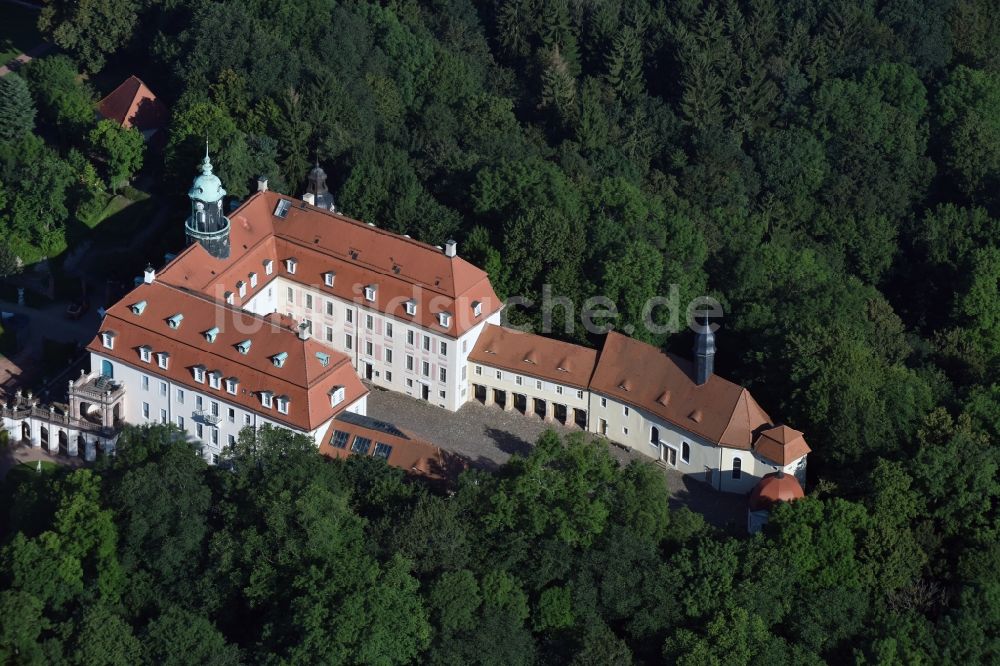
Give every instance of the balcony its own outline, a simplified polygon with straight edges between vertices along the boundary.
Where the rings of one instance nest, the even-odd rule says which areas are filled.
[[[205,410],[195,410],[192,415],[195,421],[199,421],[208,425],[215,426],[222,420],[221,416]]]

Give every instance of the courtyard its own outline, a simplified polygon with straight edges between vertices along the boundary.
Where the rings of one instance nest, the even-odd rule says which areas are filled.
[[[562,434],[581,432],[579,428],[544,422],[541,418],[503,409],[494,405],[487,406],[475,401],[466,403],[455,413],[405,395],[373,388],[368,399],[368,415],[376,419],[389,422],[443,448],[466,457],[472,466],[493,471],[507,461],[512,454],[527,454],[539,436],[548,428]],[[670,504],[672,508],[686,507],[702,515],[710,523],[722,528],[740,531],[745,529],[745,496],[722,493],[673,469],[664,469],[657,467],[665,476],[671,496]],[[594,438],[595,445],[607,446],[609,452],[622,466],[634,461],[654,463],[644,456]]]

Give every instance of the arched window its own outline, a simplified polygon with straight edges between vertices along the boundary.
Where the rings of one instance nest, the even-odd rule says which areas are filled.
[[[736,480],[741,478],[741,466],[742,462],[740,458],[736,457],[733,461],[732,478]]]
[[[654,445],[658,445],[660,440],[658,427],[652,425],[650,432],[650,443]]]
[[[690,444],[685,441],[682,444],[682,449],[681,458],[684,463],[690,463]]]

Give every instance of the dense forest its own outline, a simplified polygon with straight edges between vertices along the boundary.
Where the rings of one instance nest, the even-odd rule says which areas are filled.
[[[93,654],[167,661],[208,649],[204,661],[387,663],[811,663],[984,663],[1000,659],[1000,480],[1000,6],[994,0],[795,0],[697,1],[527,0],[271,1],[53,0],[42,12],[39,25],[64,53],[42,58],[0,86],[0,230],[18,255],[25,262],[57,251],[99,191],[115,187],[144,164],[134,139],[98,126],[90,111],[96,94],[87,79],[106,71],[138,74],[170,105],[173,114],[160,179],[180,210],[207,134],[217,170],[231,194],[243,198],[261,173],[278,189],[298,195],[315,158],[329,171],[337,204],[345,213],[430,242],[458,238],[460,254],[487,269],[499,294],[541,300],[544,284],[577,305],[597,293],[612,298],[636,336],[687,355],[688,334],[652,335],[640,325],[643,304],[654,294],[713,295],[724,305],[717,371],[747,386],[769,412],[804,432],[811,445],[809,499],[778,510],[766,535],[744,540],[718,534],[685,512],[667,512],[663,487],[642,468],[617,469],[591,446],[549,439],[494,477],[472,473],[449,499],[369,462],[334,464],[296,454],[301,445],[269,435],[264,451],[236,452],[235,475],[205,469],[161,433],[133,434],[109,469],[44,480],[18,491],[3,553],[3,606],[0,642],[8,658],[96,663]],[[555,334],[596,345],[579,327],[565,334],[558,320]],[[34,116],[52,130],[43,142],[32,129]],[[529,307],[519,317],[538,325],[542,313]]]

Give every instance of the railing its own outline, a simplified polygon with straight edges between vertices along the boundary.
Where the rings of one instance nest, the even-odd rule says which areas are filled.
[[[109,391],[113,400],[124,391],[124,383],[105,389],[98,388],[92,385],[74,388],[73,390],[79,395],[99,400],[105,400]]]
[[[96,433],[109,438],[115,431],[115,428],[105,426],[83,419],[72,418],[68,413],[56,412],[36,405],[31,407],[25,406],[10,408],[4,407],[0,408],[0,413],[3,417],[18,420],[29,418],[35,418],[51,424],[69,426],[75,429]]]
[[[209,425],[217,425],[222,419],[221,415],[214,414],[205,410],[197,410],[193,412],[193,416],[196,420],[200,420]]]

